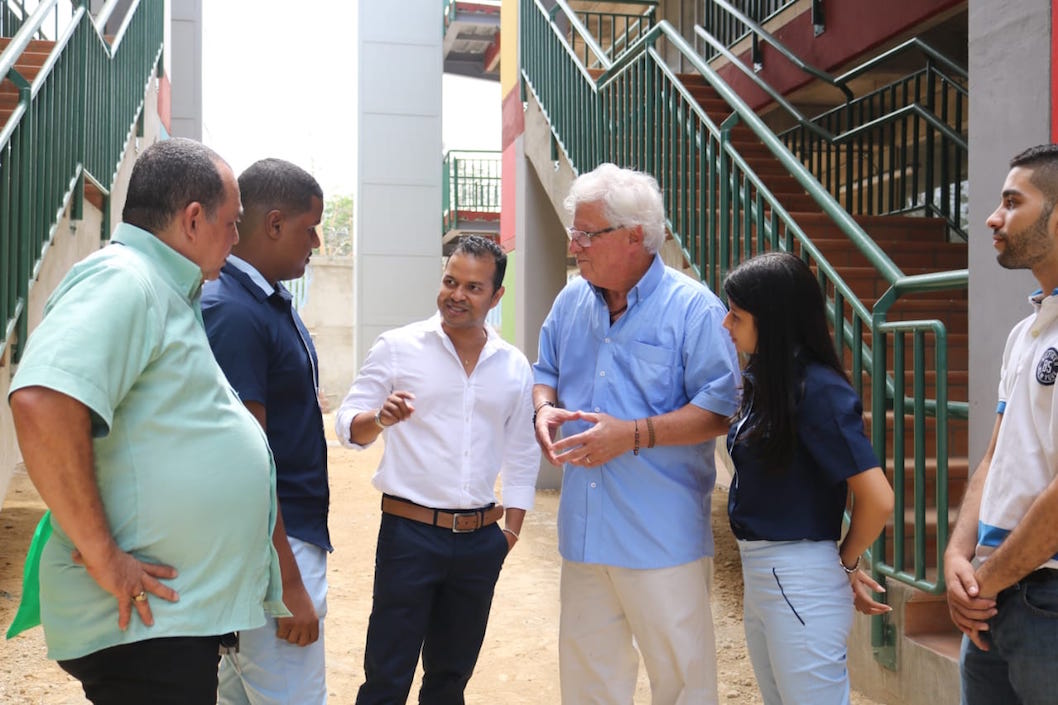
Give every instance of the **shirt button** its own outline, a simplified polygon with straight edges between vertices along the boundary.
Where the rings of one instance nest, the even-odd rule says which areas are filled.
[[[590,484],[591,488],[595,488],[597,487],[597,483],[595,482],[591,482]]]
[[[606,374],[605,371],[600,371],[599,376],[601,377],[605,377]]]
[[[595,407],[594,410],[596,413],[601,412],[601,411],[600,407]]]
[[[610,343],[611,341],[612,340],[608,337],[603,339],[605,343]]]

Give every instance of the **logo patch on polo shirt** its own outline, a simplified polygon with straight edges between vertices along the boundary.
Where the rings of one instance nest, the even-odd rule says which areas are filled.
[[[1036,379],[1040,384],[1049,386],[1055,384],[1056,378],[1058,378],[1058,351],[1053,346],[1044,351],[1036,369]]]

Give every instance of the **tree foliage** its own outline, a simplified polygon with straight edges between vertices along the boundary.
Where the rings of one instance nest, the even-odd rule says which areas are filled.
[[[325,254],[331,256],[352,256],[353,218],[354,208],[352,195],[338,195],[326,199],[321,224],[323,233],[321,250]]]

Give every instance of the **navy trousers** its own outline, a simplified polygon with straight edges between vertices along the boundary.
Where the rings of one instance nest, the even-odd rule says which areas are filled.
[[[359,690],[356,705],[405,705],[421,650],[424,674],[418,702],[424,705],[464,705],[463,692],[473,672],[483,640],[496,582],[508,550],[507,541],[497,523],[469,533],[459,533],[383,513],[377,544],[372,613],[369,622],[364,664],[366,681]]]
[[[95,705],[215,705],[217,693],[220,636],[207,637],[176,637],[152,639],[107,648],[76,659],[59,661],[60,667],[81,682],[87,699]]]

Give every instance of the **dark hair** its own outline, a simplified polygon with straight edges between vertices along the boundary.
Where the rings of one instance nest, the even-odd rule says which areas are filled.
[[[1025,150],[1013,157],[1010,162],[1010,168],[1022,167],[1033,170],[1029,181],[1042,192],[1046,201],[1044,212],[1048,215],[1058,201],[1058,144],[1043,144]]]
[[[500,246],[491,239],[475,235],[467,235],[461,237],[449,255],[449,257],[462,253],[478,258],[492,257],[495,264],[495,270],[493,278],[493,292],[497,291],[502,285],[506,269],[507,257]]]
[[[762,458],[769,467],[781,471],[790,463],[796,447],[796,408],[800,398],[803,367],[811,361],[831,368],[847,380],[847,376],[838,357],[828,328],[822,289],[806,263],[790,253],[771,252],[751,258],[729,273],[724,282],[724,290],[729,302],[753,315],[756,324],[757,349],[750,357],[744,374],[740,417],[752,411],[754,418],[747,424],[745,436],[760,443]]]
[[[122,216],[124,222],[155,234],[165,229],[177,213],[193,202],[201,203],[207,218],[212,218],[225,197],[225,188],[217,163],[226,163],[216,152],[196,141],[182,138],[173,138],[152,144],[137,158],[132,170]]]
[[[248,211],[258,208],[269,210],[276,208],[296,214],[304,213],[311,208],[311,201],[313,197],[323,200],[323,192],[315,178],[303,169],[287,161],[273,158],[266,158],[256,162],[243,171],[238,178],[243,208]]]

